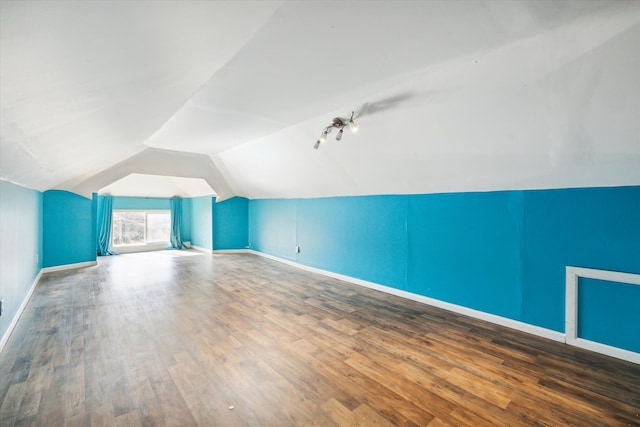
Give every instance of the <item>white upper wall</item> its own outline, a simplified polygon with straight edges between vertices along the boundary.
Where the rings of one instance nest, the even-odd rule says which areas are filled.
[[[509,2],[499,1],[417,1],[139,2],[2,2],[0,68],[1,134],[0,177],[35,189],[65,188],[85,195],[133,172],[204,178],[222,198],[240,194],[249,198],[411,193],[640,184],[640,2],[618,1]],[[323,128],[336,116],[347,117],[353,109],[357,111],[360,131],[335,142],[335,131],[318,151],[311,149]],[[184,160],[192,154],[200,160],[193,175]]]
[[[214,192],[207,182],[203,179],[199,178],[190,178],[152,175],[133,173],[99,190],[99,194],[116,194],[120,196],[143,197],[174,197],[172,196],[187,197],[215,196]]]

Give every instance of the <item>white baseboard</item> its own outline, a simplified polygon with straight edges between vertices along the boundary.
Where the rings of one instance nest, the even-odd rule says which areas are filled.
[[[97,261],[90,261],[86,262],[62,265],[58,266],[48,267],[41,269],[41,273],[46,273],[73,269],[89,267],[97,265]]]
[[[244,253],[249,253],[264,257],[308,271],[320,274],[354,284],[383,292],[460,314],[503,326],[523,332],[564,343],[565,341],[565,334],[560,332],[537,326],[458,305],[435,299],[379,284],[340,274],[329,271],[307,266],[294,261],[267,254],[253,250],[243,250]]]
[[[245,253],[249,253],[249,249],[210,249],[204,248],[197,246],[192,245],[191,248],[195,250],[212,254],[232,254]]]
[[[12,333],[16,325],[28,303],[39,281],[43,274],[43,269],[41,269],[35,278],[30,288],[17,311],[10,324],[7,330],[0,341],[0,353],[3,351],[4,347]]]
[[[567,344],[591,351],[603,354],[623,360],[637,364],[640,364],[640,353],[638,353],[631,351],[584,339],[580,338],[576,338],[567,342]]]

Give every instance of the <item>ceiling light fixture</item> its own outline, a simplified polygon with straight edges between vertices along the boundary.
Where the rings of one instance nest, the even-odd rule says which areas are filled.
[[[341,141],[344,131],[344,129],[348,124],[352,132],[357,132],[358,128],[353,119],[354,113],[353,110],[350,117],[349,120],[337,117],[333,119],[331,124],[325,127],[322,132],[320,138],[316,142],[313,147],[313,148],[317,150],[321,144],[325,142],[328,134],[333,129],[339,129],[336,139],[337,141]]]

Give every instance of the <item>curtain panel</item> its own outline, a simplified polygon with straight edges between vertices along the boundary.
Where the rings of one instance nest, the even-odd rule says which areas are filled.
[[[101,214],[101,220],[98,225],[99,228],[98,233],[98,255],[105,256],[119,254],[111,249],[112,214],[113,196],[107,195],[102,197],[102,203],[100,207],[99,218]]]
[[[182,199],[179,197],[174,197],[170,199],[171,224],[171,228],[170,237],[171,248],[176,249],[187,249],[187,247],[184,243],[181,236],[182,210]]]

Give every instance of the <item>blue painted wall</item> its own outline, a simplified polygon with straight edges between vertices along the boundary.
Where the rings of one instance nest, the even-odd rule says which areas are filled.
[[[292,199],[272,199],[268,200],[249,200],[249,220],[248,231],[250,248],[262,252],[291,260],[296,260],[295,246],[297,242],[297,212],[298,200]]]
[[[640,186],[628,187],[415,195],[253,200],[237,198],[216,204],[210,196],[183,200],[183,233],[195,245],[208,249],[238,249],[248,245],[253,249],[311,266],[343,274],[562,332],[564,328],[565,266],[570,265],[640,274]],[[0,181],[2,242],[0,254],[2,287],[7,309],[16,310],[40,268],[95,260],[96,218],[98,198],[92,201],[71,193],[54,190],[41,193]],[[580,337],[635,351],[640,350],[640,335],[633,326],[639,323],[639,286],[582,280],[580,286]],[[169,209],[169,199],[116,198],[113,207],[124,209]],[[6,328],[5,319],[11,319],[9,310],[0,323],[0,328]],[[294,252],[297,244],[302,252]]]
[[[248,199],[240,197],[236,197],[218,203],[212,200],[213,240],[213,249],[221,250],[224,249],[245,249],[248,245]]]
[[[640,286],[592,279],[580,278],[578,285],[578,337],[633,351],[640,353]]]
[[[640,187],[628,187],[391,196],[375,196],[308,199],[274,199],[249,201],[249,245],[253,249],[315,267],[374,282],[557,331],[564,332],[565,266],[570,265],[636,273],[640,273]],[[625,337],[638,342],[640,335],[623,328]],[[614,303],[606,303],[604,313],[617,310]],[[300,245],[301,253],[295,254],[295,244]],[[590,334],[590,322],[586,322],[586,333]],[[611,287],[611,294],[623,292]]]
[[[403,196],[368,196],[364,197],[354,197],[303,199],[297,201],[297,233],[300,250],[297,261],[307,265],[374,282],[401,289],[406,288],[407,260],[407,198]],[[295,246],[291,246],[286,249],[292,254]]]
[[[520,320],[522,287],[520,273],[522,260],[520,246],[522,223],[522,191],[506,192],[434,194],[430,195],[408,196],[409,207],[407,232],[409,247],[407,291],[498,315]]]
[[[628,187],[545,190],[525,192],[523,247],[524,251],[524,275],[526,279],[523,297],[524,302],[521,320],[557,330],[564,330],[564,320],[559,314],[564,312],[564,269],[567,265],[625,272],[640,273],[640,186]]]
[[[0,338],[4,337],[10,324],[29,291],[42,266],[43,254],[43,193],[0,180],[0,298],[4,298],[4,312],[0,319]]]
[[[204,196],[190,199],[191,209],[190,221],[191,227],[191,241],[192,245],[209,250],[213,250],[213,233],[212,208],[213,198],[210,196]]]
[[[96,243],[94,209],[94,201],[70,192],[58,190],[48,190],[43,193],[43,248],[44,254],[43,267],[50,267],[92,261],[96,261]]]
[[[113,209],[130,210],[170,210],[170,198],[141,197],[133,197],[113,196]]]

